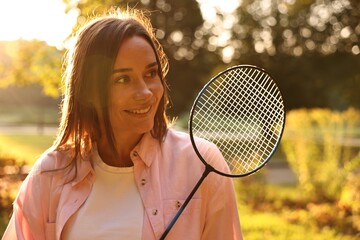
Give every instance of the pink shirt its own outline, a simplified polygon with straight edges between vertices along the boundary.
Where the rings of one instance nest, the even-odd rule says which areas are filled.
[[[55,239],[60,240],[64,226],[72,215],[77,211],[86,200],[90,192],[96,176],[91,163],[91,154],[83,160],[77,160],[78,170],[76,180],[69,182],[72,176],[68,170],[40,173],[46,170],[64,167],[71,160],[69,152],[52,150],[45,153],[37,162],[23,183],[14,204],[14,212],[2,240],[15,239]],[[200,178],[205,168],[204,164],[199,160],[193,149],[188,135],[169,129],[164,142],[160,143],[149,134],[145,134],[141,141],[131,152],[131,157],[134,164],[134,176],[145,208],[142,237],[143,240],[158,240],[178,210],[179,206],[186,198]],[[238,240],[242,239],[237,207],[232,179],[211,172],[205,179],[167,236],[166,240]],[[227,169],[225,161],[219,161],[217,169]],[[210,147],[208,151],[211,155],[218,150]]]

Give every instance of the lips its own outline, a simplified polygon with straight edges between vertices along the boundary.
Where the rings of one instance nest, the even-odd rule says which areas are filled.
[[[136,109],[130,110],[126,110],[126,112],[133,114],[141,115],[146,114],[150,111],[151,107],[150,105],[149,107]]]

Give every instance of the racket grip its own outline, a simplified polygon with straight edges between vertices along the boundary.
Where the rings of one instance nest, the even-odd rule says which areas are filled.
[[[167,235],[172,228],[174,224],[175,224],[179,217],[186,207],[203,181],[210,172],[214,170],[210,165],[206,165],[206,168],[201,177],[189,195],[180,208],[164,232],[159,240],[164,240]]]

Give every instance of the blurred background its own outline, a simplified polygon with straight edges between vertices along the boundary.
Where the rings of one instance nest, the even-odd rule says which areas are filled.
[[[254,175],[235,180],[244,238],[248,240],[259,239],[308,239],[345,240],[360,239],[360,0],[149,0],[133,1],[105,0],[19,0],[0,2],[0,234],[4,231],[11,212],[11,204],[18,190],[19,185],[39,155],[53,143],[60,114],[59,107],[62,92],[61,81],[63,55],[71,42],[68,36],[90,15],[101,13],[113,6],[147,9],[156,31],[156,35],[163,45],[170,62],[170,71],[167,77],[170,87],[171,107],[168,114],[177,119],[177,127],[186,130],[189,110],[196,95],[203,85],[218,72],[234,65],[251,64],[264,68],[274,77],[284,97],[287,117],[284,135],[280,147],[266,167]]]

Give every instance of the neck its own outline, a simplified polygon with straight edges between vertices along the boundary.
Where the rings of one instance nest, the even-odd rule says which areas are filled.
[[[142,136],[139,136],[135,138],[134,137],[122,138],[120,139],[116,138],[116,142],[115,145],[117,153],[118,154],[114,153],[110,146],[110,145],[106,138],[100,138],[97,142],[97,146],[99,155],[104,162],[108,165],[116,167],[128,167],[133,166],[133,163],[130,157],[130,153],[140,140]]]

